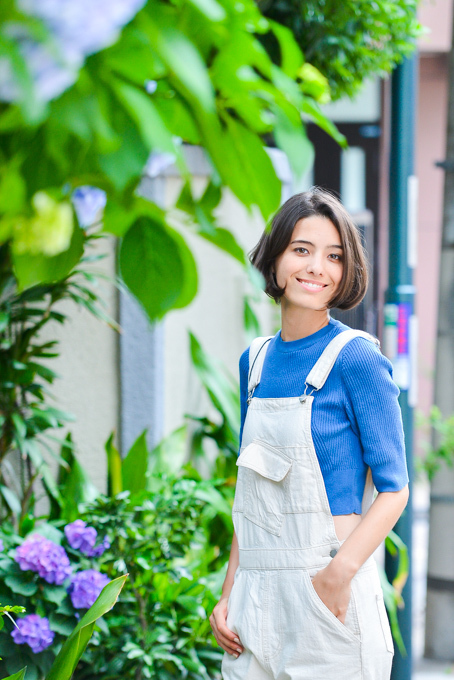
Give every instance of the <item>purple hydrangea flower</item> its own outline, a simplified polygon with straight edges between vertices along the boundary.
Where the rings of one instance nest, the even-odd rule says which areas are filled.
[[[11,633],[13,639],[16,644],[28,644],[35,654],[42,651],[51,645],[56,634],[50,630],[48,619],[35,614],[31,614],[17,620],[17,627]]]
[[[104,552],[104,551],[110,547],[110,542],[108,538],[104,537],[103,541],[97,546],[89,551],[87,554],[91,557],[97,557],[101,556]]]
[[[89,186],[80,186],[74,190],[71,199],[75,209],[80,226],[84,228],[88,227],[100,221],[104,209],[106,205],[106,193],[102,190],[98,188]]]
[[[72,578],[71,584],[67,590],[70,595],[73,606],[77,609],[87,609],[91,607],[96,600],[102,590],[110,580],[107,576],[95,570],[90,569],[78,572]]]
[[[97,547],[94,547],[97,539],[97,531],[92,527],[87,527],[85,522],[79,519],[65,526],[64,530],[67,540],[71,547],[80,551],[90,557],[98,557],[103,554],[106,549],[110,547],[110,543],[106,536],[103,540]]]
[[[24,541],[16,550],[15,559],[22,571],[31,570],[36,572],[50,584],[54,584],[61,585],[67,577],[71,576],[72,570],[69,560],[64,548],[38,534],[33,534]]]
[[[40,101],[48,101],[58,96],[77,80],[78,72],[88,55],[95,53],[114,43],[118,38],[121,30],[145,4],[145,0],[65,0],[18,0],[18,10],[42,20],[50,35],[49,43],[38,42],[29,29],[22,24],[11,22],[4,27],[9,37],[13,38],[31,73],[35,86],[36,93]],[[5,57],[0,62],[0,100],[13,101],[21,98],[21,88],[14,77],[11,65]]]
[[[4,545],[2,540],[0,538],[0,552],[3,552],[4,550]]]

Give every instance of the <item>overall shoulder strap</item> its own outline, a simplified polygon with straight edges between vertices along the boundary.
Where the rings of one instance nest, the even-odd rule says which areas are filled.
[[[249,348],[249,363],[248,386],[248,397],[251,398],[254,391],[260,382],[263,364],[268,346],[269,342],[274,336],[268,336],[266,337],[259,337],[254,339]]]
[[[354,338],[359,337],[363,337],[380,347],[380,343],[377,338],[366,332],[354,329],[350,329],[337,334],[327,346],[307,377],[306,383],[312,386],[317,390],[321,389],[325,383],[332,368],[340,352],[347,343]]]

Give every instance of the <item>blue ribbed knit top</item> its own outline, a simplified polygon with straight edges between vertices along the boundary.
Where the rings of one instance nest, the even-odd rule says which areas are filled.
[[[361,514],[361,503],[367,470],[370,465],[375,486],[379,492],[398,491],[408,483],[401,410],[398,401],[399,389],[392,379],[392,364],[371,341],[358,337],[348,342],[340,352],[324,386],[314,394],[311,425],[313,441],[323,477],[332,514],[339,515],[354,513]],[[304,338],[293,341],[283,341],[279,331],[269,343],[259,384],[253,397],[264,398],[296,397],[304,393],[305,379],[325,348],[336,335],[350,327],[331,317],[327,326]],[[249,347],[240,358],[241,419],[240,442],[247,410],[247,398],[249,363]]]

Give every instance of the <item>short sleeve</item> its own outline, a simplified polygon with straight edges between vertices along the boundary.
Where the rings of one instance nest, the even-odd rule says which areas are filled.
[[[248,384],[249,362],[249,348],[247,348],[240,357],[239,366],[240,390],[241,418],[241,423],[239,437],[239,451],[241,448],[242,436],[245,419],[247,411]]]
[[[392,364],[373,343],[363,338],[354,338],[344,348],[341,353],[342,377],[347,396],[347,411],[353,427],[360,439],[365,463],[371,468],[374,484],[379,492],[397,491],[405,487],[409,480],[406,460],[404,435],[401,410],[398,398],[400,392],[392,377]]]

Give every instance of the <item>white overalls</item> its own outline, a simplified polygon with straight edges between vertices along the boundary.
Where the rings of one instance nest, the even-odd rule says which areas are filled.
[[[238,634],[244,650],[237,658],[225,652],[222,664],[223,680],[389,680],[393,655],[393,644],[377,567],[373,557],[369,558],[352,579],[351,596],[344,624],[326,607],[312,586],[311,578],[333,558],[341,544],[336,534],[323,479],[311,435],[311,407],[318,390],[322,388],[342,348],[352,338],[361,336],[378,344],[378,340],[361,331],[349,330],[340,333],[330,342],[307,377],[305,394],[300,397],[282,398],[257,398],[252,395],[259,382],[269,338],[257,338],[250,347],[249,405],[243,431],[241,451],[237,461],[238,475],[232,515],[239,546],[239,562],[228,604],[227,626]],[[367,511],[373,499],[373,484],[369,468],[362,503],[363,514]]]

